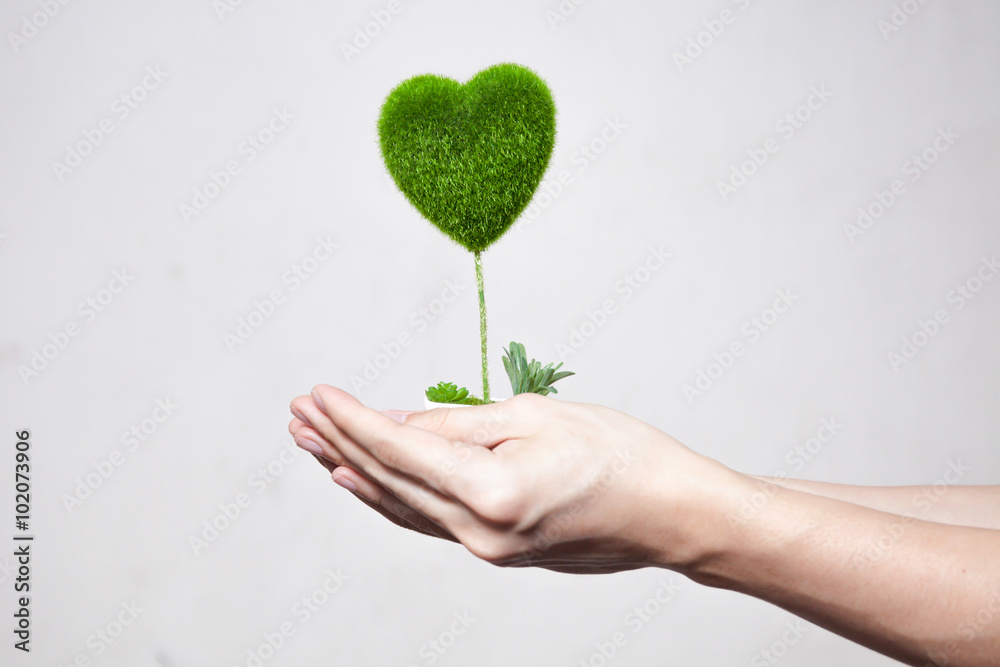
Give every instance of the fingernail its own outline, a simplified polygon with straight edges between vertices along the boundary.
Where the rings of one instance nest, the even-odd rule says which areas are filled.
[[[333,481],[344,488],[352,492],[356,492],[357,488],[353,482],[344,475],[333,477]]]
[[[399,423],[404,423],[407,417],[406,413],[400,411],[390,410],[383,410],[382,414]]]
[[[313,441],[306,438],[300,438],[295,443],[302,449],[308,452],[319,456],[323,456],[323,450],[318,444]]]
[[[297,409],[295,407],[291,407],[290,410],[293,415],[298,419],[304,423],[309,424],[309,420]]]
[[[314,388],[311,392],[311,395],[315,403],[322,411],[326,412],[325,406],[318,392]]]

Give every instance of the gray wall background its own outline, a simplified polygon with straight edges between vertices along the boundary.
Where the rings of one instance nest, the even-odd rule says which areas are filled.
[[[599,647],[621,631],[627,640],[608,665],[741,665],[885,665],[889,660],[807,624],[787,634],[793,616],[770,605],[652,570],[592,578],[493,568],[454,546],[397,529],[349,496],[309,457],[289,448],[287,402],[320,381],[348,388],[370,360],[386,367],[356,395],[377,408],[418,408],[424,387],[446,378],[474,386],[479,376],[473,260],[422,220],[385,177],[374,125],[384,95],[408,76],[431,72],[464,80],[497,61],[526,63],[547,79],[559,106],[559,136],[548,181],[570,175],[559,196],[537,198],[529,217],[485,255],[494,385],[505,386],[500,346],[517,339],[542,361],[556,360],[575,328],[592,334],[565,362],[578,375],[562,383],[560,398],[615,406],[739,470],[857,484],[933,484],[957,463],[963,484],[998,483],[1000,285],[983,263],[998,252],[1000,6],[992,2],[583,2],[526,2],[400,1],[386,26],[350,59],[342,51],[388,2],[73,2],[10,0],[1,11],[0,183],[0,375],[4,516],[11,521],[14,430],[32,430],[34,651],[27,657],[11,649],[12,557],[3,556],[4,665],[67,665],[82,654],[98,665],[249,665],[254,651],[269,665],[602,665]],[[230,349],[224,338],[275,289],[284,300],[246,341]],[[180,211],[232,160],[240,171],[188,222]],[[901,195],[859,236],[847,228],[897,180]],[[792,292],[796,302],[753,340],[744,326],[766,313],[780,289]],[[197,554],[190,541],[237,501],[247,506]],[[459,298],[424,328],[416,323],[451,280],[462,286]],[[96,633],[111,631],[124,602],[143,609],[109,646]],[[53,165],[82,142],[96,144],[69,173]],[[721,375],[712,360],[736,341],[746,350]],[[388,366],[377,355],[403,332],[413,340]],[[717,188],[736,168],[756,172],[725,198]],[[582,323],[609,298],[618,310],[593,331]],[[284,624],[293,630],[273,656],[258,647]],[[742,164],[771,139],[777,150],[756,170]],[[652,246],[672,255],[662,269],[642,272]],[[686,398],[700,371],[718,376],[701,396]],[[326,261],[309,263],[319,238],[339,245]],[[904,337],[920,346],[910,361],[893,366],[889,355],[904,353]],[[616,285],[628,275],[646,282],[628,298]],[[293,117],[271,137],[265,132],[276,110]],[[297,287],[285,273],[304,264],[315,271]],[[244,141],[258,134],[271,141],[251,158]],[[840,426],[832,439],[810,441],[831,418]],[[322,592],[330,570],[346,578],[334,594]],[[690,63],[677,63],[691,41],[706,44]],[[157,400],[177,405],[160,424]],[[108,479],[92,476],[119,452]],[[645,605],[656,612],[639,624],[633,610]],[[122,438],[131,428],[146,429],[143,441]],[[906,163],[927,152],[928,170]],[[800,114],[794,133],[779,121]]]

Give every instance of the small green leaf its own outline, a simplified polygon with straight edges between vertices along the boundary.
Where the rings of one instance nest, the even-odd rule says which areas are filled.
[[[439,382],[437,386],[429,387],[425,392],[426,397],[433,402],[440,403],[457,404],[465,402],[469,396],[469,390],[463,387],[459,388],[453,383]]]
[[[550,384],[569,376],[575,375],[575,372],[562,371],[564,372],[557,373],[553,375],[550,381]]]
[[[515,342],[511,342],[509,348],[504,348],[505,355],[503,359],[504,368],[510,380],[513,394],[534,393],[545,395],[559,393],[551,385],[557,381],[574,374],[568,371],[556,372],[563,365],[561,361],[558,365],[549,364],[543,368],[540,362],[533,359],[529,362],[523,345]]]

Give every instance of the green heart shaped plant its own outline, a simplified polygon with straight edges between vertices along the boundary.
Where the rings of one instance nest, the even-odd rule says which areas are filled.
[[[489,403],[486,310],[481,254],[508,230],[530,202],[548,166],[556,136],[555,104],[546,83],[527,67],[506,63],[486,68],[464,84],[438,75],[420,75],[402,82],[390,93],[381,108],[378,126],[381,153],[386,166],[396,184],[418,212],[452,240],[474,254],[479,301],[483,395],[481,399],[447,382],[426,390],[428,399],[463,404]],[[511,376],[512,388],[534,387],[537,393],[554,392],[550,383],[567,375],[550,369],[547,386],[539,385],[544,375],[531,379]],[[505,357],[507,372],[530,373],[537,362],[510,365]],[[523,355],[523,345],[516,349]]]

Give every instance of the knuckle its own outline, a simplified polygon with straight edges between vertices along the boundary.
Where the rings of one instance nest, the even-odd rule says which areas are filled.
[[[509,560],[512,554],[512,550],[503,537],[491,534],[483,530],[479,530],[468,536],[463,537],[461,541],[471,553],[482,560],[495,564]]]
[[[475,509],[484,519],[503,525],[511,525],[519,523],[525,508],[524,496],[515,484],[497,481],[478,497]]]

